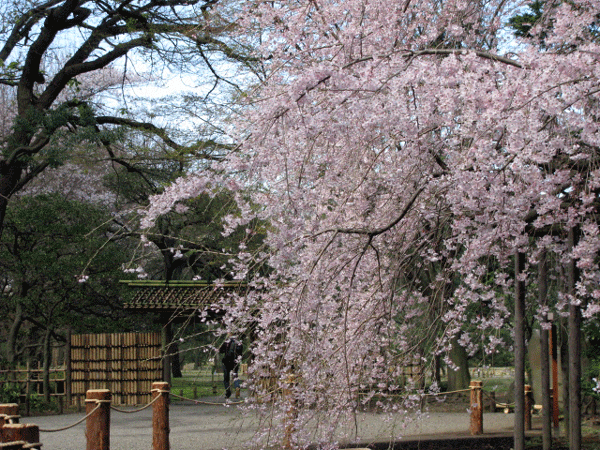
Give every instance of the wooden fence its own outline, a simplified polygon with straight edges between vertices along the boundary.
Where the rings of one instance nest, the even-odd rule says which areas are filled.
[[[149,403],[152,382],[160,381],[162,377],[161,333],[107,333],[105,334],[90,334],[72,335],[70,343],[70,363],[68,369],[71,381],[70,394],[79,405],[88,389],[109,389],[112,393],[113,404],[120,405],[136,405]]]
[[[33,394],[42,394],[43,370],[38,366],[36,369],[28,365],[24,368],[8,369],[0,369],[0,388],[4,385],[10,385],[17,386],[21,392]],[[65,393],[66,373],[66,369],[64,366],[50,369],[51,395],[62,395]]]

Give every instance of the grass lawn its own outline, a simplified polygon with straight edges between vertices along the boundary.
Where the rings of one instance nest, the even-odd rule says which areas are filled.
[[[205,369],[183,371],[183,378],[172,378],[171,385],[171,393],[190,399],[193,399],[218,395],[219,396],[224,396],[223,373],[216,373],[212,374],[210,368],[203,368]],[[181,401],[177,397],[173,397],[173,401]],[[214,389],[216,387],[216,393]]]

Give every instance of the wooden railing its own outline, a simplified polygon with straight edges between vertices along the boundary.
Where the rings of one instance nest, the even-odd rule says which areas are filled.
[[[30,413],[30,401],[32,396],[43,395],[43,374],[44,370],[40,368],[34,368],[27,366],[26,368],[6,369],[0,369],[0,389],[12,386],[19,392],[18,400],[16,397],[14,400],[25,406],[26,415]],[[62,412],[66,394],[68,380],[65,367],[49,368],[50,384],[49,396],[57,398],[59,412]]]

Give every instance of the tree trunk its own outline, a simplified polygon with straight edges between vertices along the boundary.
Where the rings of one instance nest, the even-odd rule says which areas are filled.
[[[181,378],[183,377],[182,373],[180,353],[179,350],[179,346],[177,342],[173,342],[170,347],[171,360],[172,370],[172,374],[173,378]]]
[[[163,380],[171,385],[171,363],[170,346],[172,342],[172,337],[171,324],[169,315],[164,315],[160,318],[163,325],[161,332],[162,358],[163,357]]]
[[[8,205],[9,198],[14,194],[14,190],[21,176],[23,168],[19,163],[8,164],[4,161],[0,161],[0,239],[2,235],[6,213]]]
[[[442,362],[441,355],[435,355],[433,360],[432,377],[432,381],[436,383],[439,386],[441,382],[441,364]]]
[[[550,384],[550,360],[549,337],[549,330],[542,326],[540,334],[541,366],[542,427],[542,438],[543,450],[550,450],[552,446],[552,426]],[[546,252],[544,251],[540,256],[538,267],[539,303],[542,307],[548,305],[547,289],[548,283]]]
[[[48,327],[45,332],[44,336],[43,347],[43,375],[42,373],[43,379],[42,383],[43,385],[43,392],[44,398],[48,403],[50,400],[50,377],[51,355],[51,339],[52,331],[50,327]]]
[[[514,450],[524,450],[525,444],[525,400],[524,396],[525,374],[525,326],[524,322],[525,316],[525,283],[519,280],[520,275],[524,272],[525,260],[525,255],[518,251],[515,257],[515,341],[514,347],[515,357],[515,405],[514,428]]]
[[[449,354],[450,359],[458,368],[456,371],[449,367],[447,372],[448,378],[448,391],[462,390],[469,388],[470,380],[468,361],[468,355],[465,349],[459,345],[458,338],[454,337],[452,341],[452,348]]]
[[[7,341],[7,358],[8,364],[12,367],[14,367],[17,361],[17,338],[22,324],[24,319],[23,312],[23,308],[21,303],[18,299],[15,310],[13,322],[9,330]]]
[[[581,450],[581,339],[581,312],[580,305],[575,302],[576,284],[579,278],[579,273],[575,260],[572,256],[568,266],[568,294],[570,298],[569,308],[568,325],[569,379],[569,446],[570,450]],[[572,228],[569,232],[569,244],[572,252],[577,244],[577,230]]]

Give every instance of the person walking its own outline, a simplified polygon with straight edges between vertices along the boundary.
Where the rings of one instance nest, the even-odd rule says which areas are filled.
[[[223,367],[225,394],[228,399],[231,395],[231,377],[233,374],[233,383],[236,394],[236,398],[239,398],[240,394],[240,381],[238,377],[239,367],[240,362],[243,351],[243,344],[231,336],[222,344],[219,350],[219,353],[223,354],[222,362]]]

